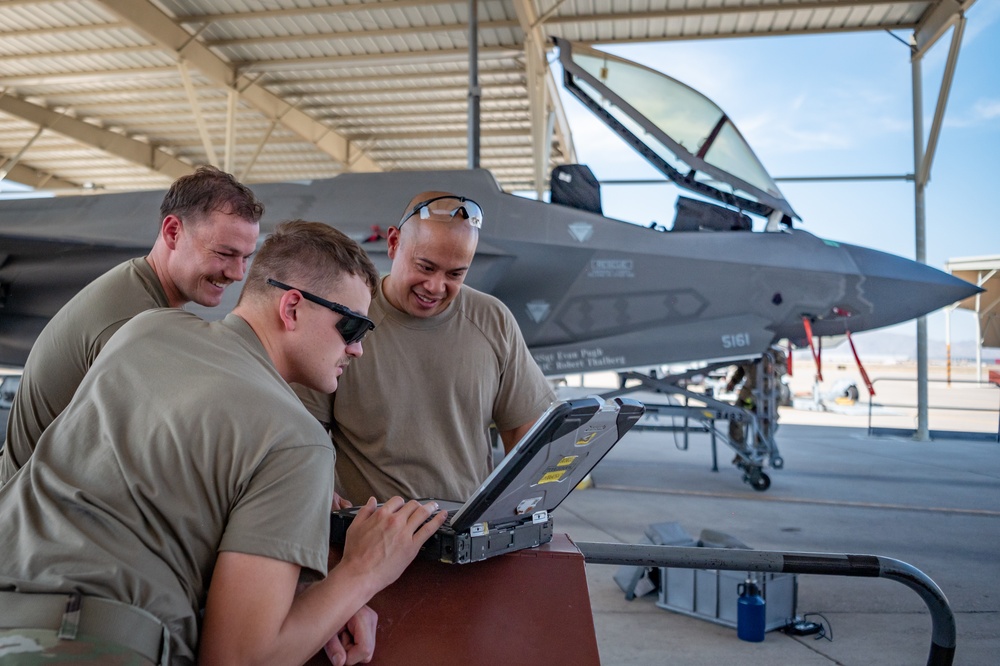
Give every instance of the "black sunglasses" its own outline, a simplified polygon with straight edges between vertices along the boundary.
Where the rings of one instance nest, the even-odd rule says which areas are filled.
[[[335,326],[347,345],[362,342],[370,330],[374,330],[375,324],[367,317],[351,310],[345,306],[322,298],[310,293],[275,280],[268,277],[267,284],[287,291],[296,290],[307,300],[329,309],[342,316]]]
[[[465,197],[449,195],[445,196],[439,196],[416,204],[408,214],[404,215],[396,228],[400,228],[409,219],[415,215],[419,215],[423,219],[427,219],[432,215],[446,215],[452,218],[459,217],[469,222],[471,226],[478,229],[482,227],[483,215],[482,210],[478,203]],[[441,203],[447,201],[458,202],[459,206],[449,206]],[[433,208],[430,204],[436,204]]]

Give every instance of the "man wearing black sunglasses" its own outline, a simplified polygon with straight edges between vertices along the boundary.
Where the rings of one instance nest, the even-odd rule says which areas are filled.
[[[356,360],[333,400],[332,434],[337,451],[337,491],[347,501],[364,502],[370,495],[382,500],[394,495],[465,500],[492,471],[491,423],[495,423],[507,451],[533,424],[553,399],[553,392],[528,351],[512,313],[497,299],[464,285],[477,245],[484,214],[480,206],[469,198],[440,190],[418,193],[405,207],[396,225],[387,230],[387,250],[393,266],[379,284],[369,314],[377,329],[368,342],[365,358]]]
[[[207,322],[182,310],[164,309],[141,313],[116,332],[63,413],[43,435],[34,454],[0,493],[0,542],[7,546],[0,564],[0,643],[26,645],[107,663],[303,663],[325,647],[334,664],[361,663],[372,657],[377,617],[365,604],[374,594],[397,578],[446,516],[433,505],[393,498],[377,509],[374,499],[361,509],[348,534],[341,562],[326,576],[335,453],[326,431],[309,415],[287,382],[327,393],[336,390],[345,366],[363,356],[362,339],[372,326],[366,315],[378,274],[359,244],[325,224],[296,221],[280,225],[259,250],[235,310],[221,322]],[[299,577],[314,583],[296,595]]]

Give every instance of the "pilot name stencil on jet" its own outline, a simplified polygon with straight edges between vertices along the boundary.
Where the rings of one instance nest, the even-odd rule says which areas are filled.
[[[534,354],[534,358],[544,374],[550,374],[560,372],[583,370],[594,370],[626,366],[625,355],[607,356],[601,347],[590,349],[582,349],[578,351],[563,351]]]

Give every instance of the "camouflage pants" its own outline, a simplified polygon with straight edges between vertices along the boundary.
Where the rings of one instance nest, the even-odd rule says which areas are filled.
[[[73,640],[58,639],[57,630],[37,629],[0,629],[0,666],[37,666],[53,664],[89,664],[105,666],[155,666],[152,662],[123,646],[100,639],[82,635]]]

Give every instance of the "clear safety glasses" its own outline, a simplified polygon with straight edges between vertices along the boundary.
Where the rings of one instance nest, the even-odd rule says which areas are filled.
[[[458,217],[469,222],[471,226],[478,229],[482,227],[483,215],[482,210],[478,203],[465,197],[447,196],[440,196],[416,204],[411,211],[403,217],[397,226],[398,229],[409,219],[415,215],[419,215],[421,219],[428,219],[431,215],[446,216],[453,219]]]

